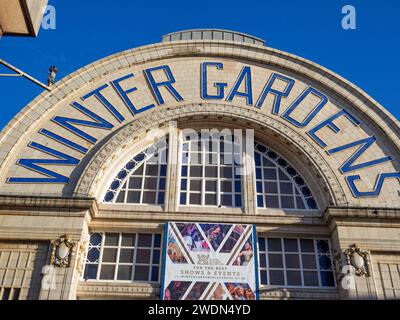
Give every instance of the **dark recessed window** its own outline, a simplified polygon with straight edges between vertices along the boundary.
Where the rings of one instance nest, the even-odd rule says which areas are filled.
[[[260,283],[263,285],[289,287],[335,287],[335,280],[329,241],[324,239],[308,239],[286,238],[270,238],[258,237]]]
[[[116,281],[131,281],[158,282],[161,256],[161,234],[135,233],[91,233],[84,275],[84,279],[89,280]]]

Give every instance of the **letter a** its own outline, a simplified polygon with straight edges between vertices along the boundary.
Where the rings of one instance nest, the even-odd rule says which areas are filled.
[[[342,14],[346,14],[342,19],[342,27],[344,30],[348,30],[350,29],[355,30],[356,28],[356,10],[354,6],[350,5],[347,5],[342,8]]]

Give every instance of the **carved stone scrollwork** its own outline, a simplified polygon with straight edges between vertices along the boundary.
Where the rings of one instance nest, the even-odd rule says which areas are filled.
[[[351,272],[358,276],[364,276],[369,277],[371,276],[370,267],[370,254],[369,250],[364,250],[356,244],[352,244],[342,253],[335,251],[334,254],[335,265],[339,280],[344,274],[349,273],[349,270],[343,270],[346,266],[354,268],[354,271]]]
[[[370,269],[369,252],[370,251],[361,249],[357,244],[353,244],[348,249],[344,251],[345,257],[346,255],[347,263],[348,265],[352,265],[355,269],[355,274],[358,276],[364,276],[364,275],[368,277],[370,276]]]
[[[73,263],[74,253],[75,242],[69,239],[68,235],[65,234],[56,240],[52,241],[52,251],[50,261],[51,265],[64,268],[70,267]]]

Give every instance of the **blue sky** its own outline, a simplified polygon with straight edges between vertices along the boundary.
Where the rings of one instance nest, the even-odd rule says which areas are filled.
[[[266,45],[307,58],[328,68],[348,79],[364,90],[396,116],[400,120],[400,64],[398,60],[400,56],[400,1],[350,0],[346,1],[324,0],[300,1],[296,0],[276,1],[265,0],[227,1],[204,0],[182,1],[91,0],[87,1],[69,0],[50,0],[50,4],[55,6],[57,15],[56,30],[41,30],[38,38],[21,38],[3,37],[0,41],[0,57],[46,83],[48,66],[53,65],[59,66],[58,80],[79,68],[108,55],[127,49],[160,41],[162,35],[179,30],[197,28],[216,28],[236,30],[254,35],[266,40]],[[0,78],[0,103],[1,109],[0,128],[4,127],[24,106],[41,93],[42,89],[21,78]],[[357,30],[343,30],[341,26],[341,8],[347,4],[355,6],[357,14]],[[0,73],[6,71],[0,67]]]

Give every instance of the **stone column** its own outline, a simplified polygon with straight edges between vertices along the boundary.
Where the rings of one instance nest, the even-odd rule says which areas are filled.
[[[84,216],[82,222],[81,229],[76,231],[68,240],[73,246],[67,256],[67,265],[63,265],[63,261],[57,255],[57,246],[63,238],[63,236],[50,242],[49,245],[49,252],[46,266],[42,269],[43,277],[39,298],[41,300],[75,300],[78,285],[84,271],[84,264],[87,248],[88,232],[88,225]]]
[[[386,225],[384,219],[389,216],[388,210],[383,209],[377,210],[365,208],[347,208],[328,208],[325,217],[332,232],[331,236],[334,256],[335,256],[337,276],[337,285],[342,299],[352,299],[373,300],[378,298],[378,294],[376,282],[376,274],[374,274],[373,262],[371,258],[371,251],[376,252],[396,249],[396,240],[398,243],[398,229],[392,227],[390,219]],[[380,221],[376,218],[380,216]]]
[[[243,137],[243,148],[242,152],[243,156],[243,178],[242,180],[244,193],[243,194],[243,207],[244,213],[252,215],[256,214],[257,210],[256,201],[255,182],[254,177],[255,170],[254,157],[254,131],[250,129],[247,129],[245,134]]]
[[[97,203],[92,199],[73,199],[42,197],[22,197],[0,196],[0,236],[4,239],[17,241],[21,244],[36,242],[47,246],[47,259],[37,259],[34,264],[35,278],[27,283],[35,294],[31,299],[59,300],[76,299],[76,289],[82,272],[83,256],[87,251],[80,247],[82,242],[88,239],[88,224],[92,216],[98,213]],[[64,242],[56,257],[54,247]],[[46,256],[46,249],[43,247],[43,255]]]
[[[168,159],[167,176],[166,185],[165,204],[165,208],[167,212],[175,211],[177,206],[177,199],[178,179],[179,175],[177,161],[181,161],[178,159],[179,145],[179,134],[177,128],[177,122],[172,120],[169,124],[169,128],[168,135],[169,133],[168,142]]]

